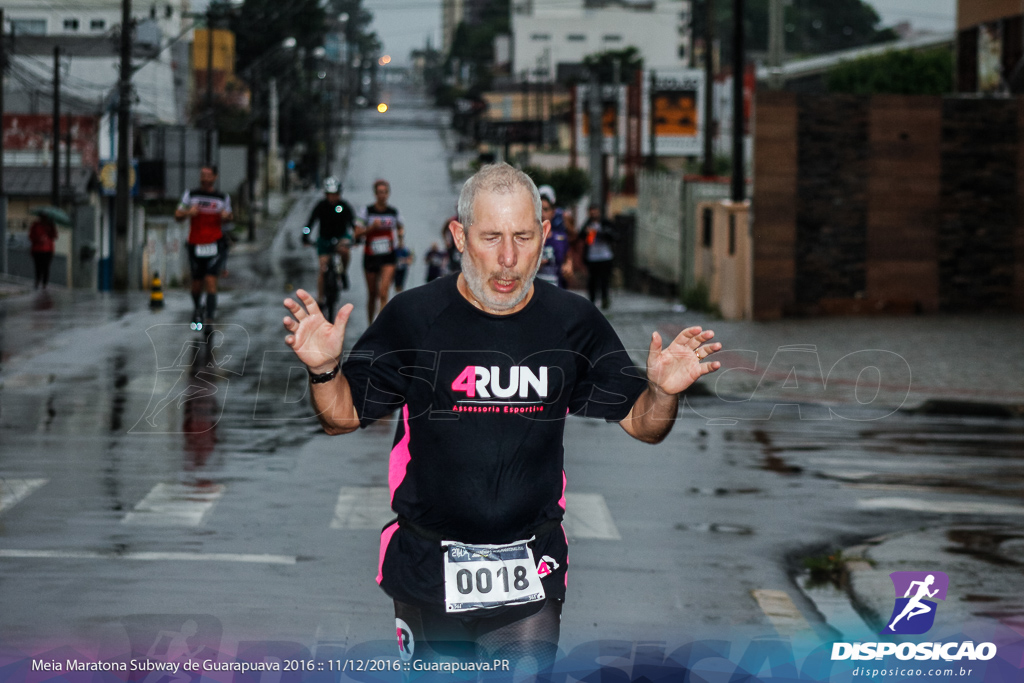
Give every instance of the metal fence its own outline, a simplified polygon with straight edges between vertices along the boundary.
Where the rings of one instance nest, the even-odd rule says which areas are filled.
[[[694,261],[700,225],[697,206],[700,202],[727,198],[729,194],[728,179],[686,179],[676,174],[643,170],[637,175],[638,201],[636,219],[633,266],[637,271],[670,286],[679,294],[695,286]]]
[[[661,281],[678,286],[683,281],[682,238],[682,199],[683,179],[677,175],[643,170],[637,175],[638,201],[634,248],[634,266],[639,270]]]

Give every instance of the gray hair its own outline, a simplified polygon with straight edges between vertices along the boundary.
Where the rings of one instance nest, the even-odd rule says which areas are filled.
[[[534,207],[535,220],[539,226],[541,222],[541,199],[536,185],[528,175],[504,162],[484,166],[465,182],[461,191],[457,208],[459,220],[466,231],[473,222],[473,205],[478,193],[484,191],[499,194],[511,194],[520,188],[527,191],[531,196]]]

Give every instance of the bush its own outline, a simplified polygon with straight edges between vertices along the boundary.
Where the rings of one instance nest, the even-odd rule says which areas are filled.
[[[845,560],[840,550],[826,555],[803,558],[803,566],[809,573],[808,580],[809,586],[821,586],[829,583],[838,587],[842,585],[845,574]]]
[[[952,51],[944,48],[918,52],[910,50],[898,51],[889,51],[883,54],[844,62],[832,68],[826,75],[826,83],[829,92],[862,95],[878,94],[939,95],[952,91],[954,61]]]
[[[530,166],[521,169],[531,177],[538,186],[546,184],[551,186],[555,191],[559,205],[568,206],[575,203],[590,190],[590,179],[588,173],[582,169],[568,167],[560,169],[551,170]]]
[[[690,310],[712,314],[717,316],[721,315],[718,305],[711,302],[709,287],[705,281],[699,280],[694,287],[686,289],[681,298],[682,303]]]

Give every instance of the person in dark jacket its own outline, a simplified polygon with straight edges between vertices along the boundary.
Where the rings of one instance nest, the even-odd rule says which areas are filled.
[[[590,300],[595,303],[598,289],[601,293],[601,305],[604,310],[610,306],[609,289],[614,257],[614,253],[612,245],[615,240],[615,233],[610,223],[602,218],[599,205],[590,205],[587,221],[581,234],[584,244],[584,258],[588,271],[588,291]]]

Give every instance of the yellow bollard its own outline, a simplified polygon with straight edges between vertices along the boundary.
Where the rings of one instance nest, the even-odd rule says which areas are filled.
[[[153,310],[162,309],[164,305],[164,298],[162,288],[162,284],[158,272],[154,272],[154,275],[151,281],[151,289],[150,308]]]

